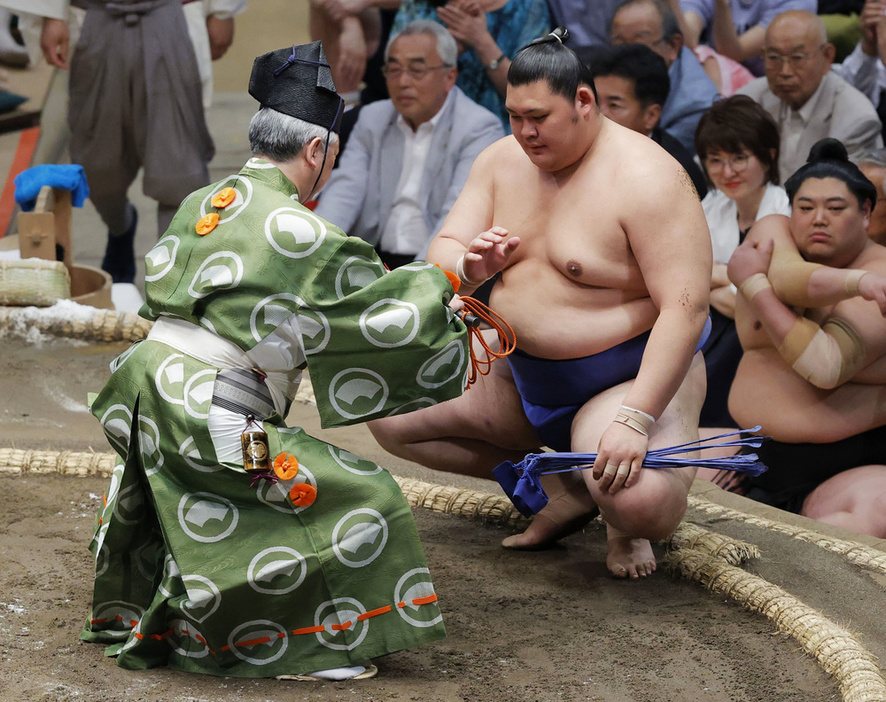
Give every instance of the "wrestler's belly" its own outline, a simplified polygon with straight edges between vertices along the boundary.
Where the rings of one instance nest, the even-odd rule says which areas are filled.
[[[510,324],[516,333],[519,348],[525,352],[542,358],[563,359],[582,357],[604,351],[651,329],[658,315],[657,309],[649,298],[625,299],[637,296],[620,290],[568,287],[546,287],[542,285],[516,285],[509,281],[500,281],[493,290],[490,300],[491,307]]]
[[[886,424],[886,387],[849,383],[832,390],[823,390],[812,385],[795,373],[771,347],[746,351],[739,366],[729,396],[729,411],[741,427],[748,428],[758,424],[762,426],[762,433],[784,442],[801,442],[824,443],[840,440],[867,430]]]

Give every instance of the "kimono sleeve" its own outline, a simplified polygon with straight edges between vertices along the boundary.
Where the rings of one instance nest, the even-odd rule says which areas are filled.
[[[305,339],[306,357],[323,428],[352,424],[422,408],[459,396],[466,387],[470,356],[467,328],[460,318],[447,306],[453,295],[452,286],[442,270],[428,263],[418,262],[387,272],[370,245],[348,237],[302,291],[307,310],[319,326],[313,339]]]

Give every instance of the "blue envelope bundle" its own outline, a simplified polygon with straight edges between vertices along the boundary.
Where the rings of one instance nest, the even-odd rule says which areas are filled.
[[[590,469],[597,457],[595,453],[549,452],[528,454],[523,460],[517,463],[507,461],[494,468],[493,474],[516,508],[525,516],[529,517],[540,511],[548,503],[548,498],[541,485],[540,479],[542,475],[579,470]],[[648,450],[643,462],[643,468],[663,468],[702,467],[742,472],[756,476],[768,470],[755,453],[742,453],[730,456],[679,458],[675,456],[708,449],[731,447],[759,448],[768,437],[755,435],[762,427],[757,426],[751,429],[732,432],[674,446]]]

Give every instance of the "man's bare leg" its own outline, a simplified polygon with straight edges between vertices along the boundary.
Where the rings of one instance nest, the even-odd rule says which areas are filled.
[[[860,533],[869,534],[879,538],[886,538],[886,465],[870,465],[856,468],[842,472],[818,486],[806,499],[801,512],[804,516]]]
[[[682,468],[672,470],[644,469],[635,485],[614,495],[600,492],[590,470],[580,471],[586,486],[562,483],[557,494],[548,491],[549,502],[523,534],[505,539],[505,545],[526,549],[540,548],[563,535],[563,525],[574,524],[599,508],[607,522],[608,548],[607,567],[617,577],[630,578],[645,577],[655,570],[655,560],[649,540],[666,538],[676,527],[685,512],[688,492],[695,474],[695,469]],[[650,440],[650,449],[697,440],[697,422],[705,392],[704,366],[698,353],[684,383],[654,427]],[[603,432],[611,423],[631,386],[631,381],[606,390],[591,400],[581,409],[573,423],[573,450],[577,452],[595,452]]]
[[[534,516],[532,522],[525,532],[507,537],[502,542],[502,547],[523,550],[536,550],[548,547],[559,539],[571,534],[588,524],[597,515],[597,508],[579,472],[543,476],[541,480],[543,488],[549,499],[544,509]]]
[[[523,411],[522,404],[505,361],[497,361],[492,364],[490,374],[483,376],[460,397],[431,407],[406,414],[368,422],[368,427],[380,445],[390,453],[433,469],[489,479],[493,478],[492,470],[503,461],[519,462],[527,453],[539,451],[540,443]]]

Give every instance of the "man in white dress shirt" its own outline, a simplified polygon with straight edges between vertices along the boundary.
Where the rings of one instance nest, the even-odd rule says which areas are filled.
[[[373,244],[390,269],[423,257],[431,239],[439,229],[464,184],[477,154],[504,135],[500,119],[471,100],[455,85],[457,49],[454,39],[440,23],[417,19],[390,40],[385,55],[384,71],[391,99],[365,105],[315,212],[322,217]]]

